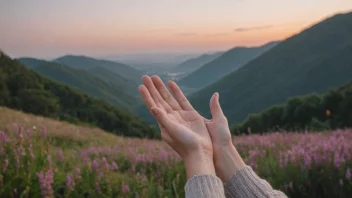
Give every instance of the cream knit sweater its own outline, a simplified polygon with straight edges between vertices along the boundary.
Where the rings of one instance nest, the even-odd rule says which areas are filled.
[[[194,176],[188,180],[185,186],[185,190],[186,198],[247,198],[288,198],[285,194],[280,191],[274,190],[269,183],[262,179],[253,171],[251,167],[247,166],[246,167],[238,171],[231,177],[229,181],[223,184],[221,180],[217,177],[209,175],[200,175]]]

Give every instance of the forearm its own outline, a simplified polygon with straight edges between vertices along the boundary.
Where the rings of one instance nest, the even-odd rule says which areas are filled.
[[[246,166],[244,162],[241,157],[232,143],[227,146],[219,146],[214,145],[214,153],[216,154],[214,157],[214,163],[216,170],[217,175],[221,178],[223,182],[227,182],[231,177],[234,174],[239,170],[245,167]]]
[[[198,152],[194,152],[187,155],[184,159],[184,163],[186,168],[187,178],[188,179],[189,179],[193,176],[198,175],[209,175],[216,176],[215,168],[214,165],[213,160],[213,156],[205,152],[200,151]]]
[[[186,166],[187,178],[188,180],[185,186],[185,194],[186,198],[224,198],[225,196],[224,187],[222,181],[216,176],[215,169],[213,161],[213,156],[203,152],[197,152],[191,154],[184,158],[185,168]]]

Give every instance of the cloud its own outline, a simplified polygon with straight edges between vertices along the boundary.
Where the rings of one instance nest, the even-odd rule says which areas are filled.
[[[207,37],[219,37],[228,35],[230,33],[221,32],[223,33],[219,33],[207,34],[203,36]]]
[[[153,34],[156,33],[163,33],[167,32],[172,31],[172,29],[166,28],[162,28],[158,29],[154,29],[144,30],[140,32]]]
[[[273,25],[267,25],[263,26],[258,26],[246,27],[242,27],[234,29],[234,32],[244,32],[257,30],[266,29],[272,28],[275,26]]]
[[[178,33],[174,35],[185,37],[189,37],[198,36],[200,35],[198,33],[190,32],[181,32],[183,33]]]

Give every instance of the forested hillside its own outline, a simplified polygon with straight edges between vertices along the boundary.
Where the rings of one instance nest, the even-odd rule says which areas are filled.
[[[141,137],[153,137],[157,136],[154,130],[128,112],[120,109],[102,100],[94,99],[79,91],[68,86],[48,79],[35,72],[28,69],[17,61],[0,52],[0,105],[47,117],[57,118],[74,123],[86,123],[93,126],[97,126],[118,135]]]
[[[336,15],[321,22],[282,42],[275,47],[250,62],[238,70],[228,75],[219,81],[200,91],[191,96],[191,101],[194,106],[204,114],[209,116],[209,99],[214,92],[220,92],[220,100],[225,113],[231,123],[239,122],[243,120],[250,114],[259,112],[273,105],[282,103],[290,97],[308,94],[314,92],[321,93],[326,91],[331,88],[337,87],[352,81],[352,13]]]
[[[76,69],[74,69],[63,64],[30,58],[23,58],[17,59],[26,66],[43,75],[49,78],[57,81],[74,87],[79,89],[85,93],[91,96],[102,99],[111,103],[121,108],[126,108],[131,109],[138,101],[136,94],[137,86],[135,83],[127,84],[129,81],[123,79],[111,72],[107,71],[103,68],[94,69],[88,71]],[[131,90],[134,89],[134,92]]]
[[[339,128],[352,127],[352,82],[337,89],[333,89],[326,93],[321,95],[316,94],[312,94],[304,96],[291,98],[281,105],[275,105],[257,114],[252,114],[242,123],[231,127],[233,132],[237,134],[240,133],[259,133],[282,130],[295,131],[334,129]]]

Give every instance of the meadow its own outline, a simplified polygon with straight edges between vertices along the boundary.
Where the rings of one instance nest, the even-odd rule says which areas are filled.
[[[74,125],[64,122],[32,115],[0,107],[0,197],[149,197],[184,197],[184,186],[186,182],[185,169],[180,158],[171,148],[161,141],[154,140],[120,137],[105,132],[100,129]],[[234,136],[233,141],[238,150],[248,164],[262,177],[268,180],[274,188],[282,190],[290,197],[352,197],[352,185],[350,168],[352,168],[352,129],[343,129],[331,131],[305,132],[291,132],[271,133],[263,135]]]

